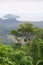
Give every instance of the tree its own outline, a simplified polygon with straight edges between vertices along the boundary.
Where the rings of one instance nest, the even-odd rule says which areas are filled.
[[[36,64],[38,60],[43,60],[43,40],[37,36],[31,43],[30,46],[30,54],[33,58],[33,65],[37,65]]]

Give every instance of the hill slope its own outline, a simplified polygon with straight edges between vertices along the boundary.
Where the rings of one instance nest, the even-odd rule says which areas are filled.
[[[16,18],[21,18],[18,16],[9,14],[4,16],[5,19],[0,18],[0,32],[2,32],[6,33],[4,32],[8,33],[5,31],[13,30],[11,29],[16,29],[17,28],[19,24],[24,23],[24,21],[22,21],[22,22],[17,20]],[[35,22],[30,22],[32,21],[28,22],[31,23],[35,26],[41,28],[43,28],[43,21],[37,22],[39,21]],[[4,33],[2,33],[2,34],[3,34]]]

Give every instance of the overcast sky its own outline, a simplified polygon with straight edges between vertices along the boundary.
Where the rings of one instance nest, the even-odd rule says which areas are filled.
[[[21,17],[20,20],[25,20],[34,21],[32,20],[38,21],[42,21],[43,19],[43,1],[41,0],[0,0],[0,17],[4,16],[2,15],[10,14],[19,15]]]

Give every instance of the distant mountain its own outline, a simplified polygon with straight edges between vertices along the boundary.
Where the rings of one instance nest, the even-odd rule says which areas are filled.
[[[18,16],[9,14],[4,16],[2,17],[4,18],[0,18],[0,38],[2,38],[3,42],[7,42],[5,41],[6,39],[7,41],[6,36],[9,32],[10,31],[14,29],[17,29],[19,25],[20,24],[25,22],[23,20],[22,22],[17,20],[16,18],[21,18]],[[41,22],[28,22],[30,23],[37,27],[42,28],[43,28],[43,21],[39,21]],[[9,41],[10,40],[8,40],[8,41]]]
[[[20,18],[19,16],[13,15],[12,14],[8,14],[8,15],[3,16],[3,18],[0,18],[0,31],[3,31],[5,33],[6,31],[10,31],[10,30],[15,29],[18,27],[19,24],[24,23],[24,21],[21,22],[21,21],[19,21],[16,18]],[[40,28],[43,28],[43,21],[41,21],[39,22],[37,21],[37,22],[31,22],[31,21],[29,23],[32,23],[35,26]],[[4,18],[4,19],[3,19]]]
[[[20,18],[20,17],[15,15],[9,14],[2,17],[5,19],[0,18],[0,27],[5,28],[3,29],[9,30],[16,29],[20,23],[24,23],[24,21],[22,21],[22,22],[17,20],[16,18]],[[43,21],[37,22],[31,22],[30,20],[30,24],[31,23],[35,26],[42,28],[43,28]]]
[[[7,19],[11,18],[9,19],[14,18],[16,18],[14,19],[19,18],[21,17],[15,15],[9,14],[4,16],[2,17],[4,18],[9,18]]]
[[[35,26],[41,28],[43,28],[43,21],[38,21],[36,22],[29,22],[31,23]]]
[[[13,30],[12,29],[16,29],[18,27],[19,24],[24,23],[24,21],[21,22],[21,21],[19,21],[16,18],[20,18],[19,16],[13,15],[12,14],[8,14],[8,15],[3,16],[3,18],[0,18],[0,36],[3,33],[4,34],[6,32],[7,33],[7,31]],[[43,28],[43,21],[40,21],[40,22],[33,22],[33,21],[31,22],[31,21],[29,23],[32,23],[35,26],[40,28]],[[1,33],[1,32],[3,32]],[[4,18],[4,19],[3,19]],[[26,22],[26,21],[25,22]]]
[[[16,26],[19,26],[17,25],[21,22],[19,21],[18,21],[15,19],[20,17],[18,16],[16,16],[9,14],[3,17],[6,19],[1,19],[0,17],[0,26],[5,28],[8,29],[13,29],[14,28],[15,30]]]
[[[3,38],[4,35],[5,37],[6,33],[7,35],[9,31],[13,29],[16,29],[20,23],[23,23],[19,21],[15,18],[21,18],[18,16],[9,14],[7,15],[6,15],[2,18],[0,18],[0,38]]]

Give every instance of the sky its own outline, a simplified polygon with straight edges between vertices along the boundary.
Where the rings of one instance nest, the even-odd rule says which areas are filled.
[[[43,0],[0,0],[0,17],[2,17],[7,14],[11,14],[20,16],[21,18],[17,20],[21,20],[32,21],[43,21]]]

